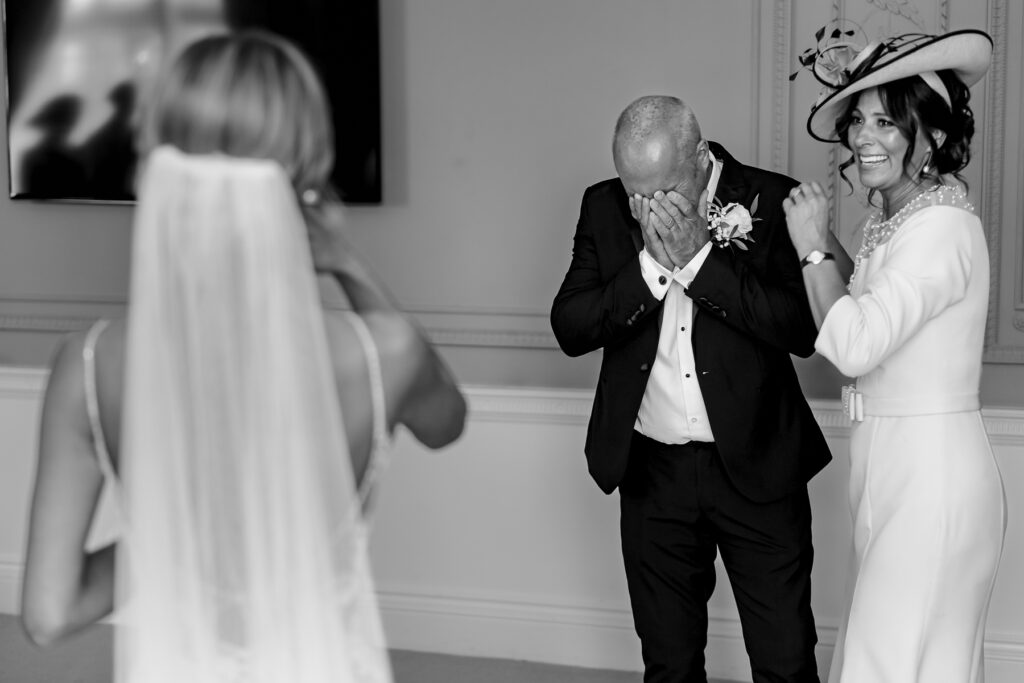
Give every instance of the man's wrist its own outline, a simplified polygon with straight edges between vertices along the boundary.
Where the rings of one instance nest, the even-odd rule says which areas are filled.
[[[641,276],[647,285],[652,295],[659,299],[663,299],[669,287],[674,274],[673,270],[667,268],[653,257],[645,247],[639,254],[639,261]]]

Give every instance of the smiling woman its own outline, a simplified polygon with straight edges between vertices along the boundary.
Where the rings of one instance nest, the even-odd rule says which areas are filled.
[[[854,517],[854,575],[849,583],[847,618],[839,630],[829,683],[904,679],[956,683],[983,681],[983,639],[989,601],[1002,548],[1006,519],[1002,481],[980,417],[979,389],[989,288],[989,264],[985,233],[967,198],[960,174],[970,160],[969,145],[975,129],[967,88],[984,74],[993,49],[989,36],[977,31],[963,31],[942,36],[903,35],[868,46],[854,58],[843,80],[813,108],[807,127],[816,138],[838,142],[854,153],[842,168],[856,165],[862,185],[881,196],[881,209],[868,219],[850,276],[848,257],[829,230],[827,197],[816,182],[796,188],[784,202],[789,232],[803,263],[804,281],[819,330],[815,349],[857,383],[844,391],[844,403],[852,420],[850,499]],[[835,249],[839,258],[826,259],[825,249]]]
[[[836,120],[836,130],[844,146],[854,152],[853,156],[841,165],[841,171],[856,163],[862,185],[869,189],[869,197],[878,192],[882,197],[884,214],[887,219],[900,210],[922,190],[941,184],[941,175],[950,174],[966,186],[960,174],[970,160],[970,141],[974,131],[974,120],[969,106],[970,90],[949,70],[936,75],[942,91],[920,78],[911,77],[869,88],[849,100],[848,109]]]

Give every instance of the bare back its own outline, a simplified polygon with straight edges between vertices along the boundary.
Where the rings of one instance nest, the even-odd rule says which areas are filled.
[[[355,328],[354,312],[325,311],[325,329],[352,462],[357,481],[361,482],[371,456],[374,418],[371,397],[371,372],[366,353]],[[380,359],[387,431],[391,433],[400,416],[402,407],[407,400],[415,369],[410,364],[407,325],[396,313],[370,313],[362,317],[377,349]],[[125,354],[126,324],[124,319],[115,319],[103,331],[95,346],[95,371],[100,423],[115,469],[119,461]],[[68,363],[77,367],[69,367],[60,371],[83,373],[82,354],[85,332],[68,339]],[[80,399],[85,405],[84,391]]]

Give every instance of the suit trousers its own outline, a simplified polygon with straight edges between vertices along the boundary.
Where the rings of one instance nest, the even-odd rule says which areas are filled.
[[[620,485],[622,551],[635,628],[641,641],[645,670],[644,683],[706,683],[705,658],[708,622],[707,604],[716,584],[715,558],[720,551],[736,600],[754,683],[818,682],[814,650],[817,639],[810,603],[813,550],[811,539],[811,511],[805,486],[777,501],[758,503],[747,499],[732,486],[714,443],[663,444],[634,432],[626,475]]]

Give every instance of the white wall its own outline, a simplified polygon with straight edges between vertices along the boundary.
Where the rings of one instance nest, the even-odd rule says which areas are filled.
[[[616,115],[633,98],[650,92],[677,93],[694,106],[707,136],[724,144],[738,159],[827,184],[832,170],[829,147],[812,140],[804,130],[805,118],[819,85],[807,74],[787,80],[817,29],[839,12],[873,30],[914,30],[935,31],[971,27],[990,28],[1001,40],[1000,67],[974,89],[980,131],[968,175],[995,236],[1005,226],[1002,291],[1024,291],[1011,285],[1015,272],[1024,282],[1024,267],[1015,268],[1021,212],[1019,167],[1022,55],[1019,40],[1006,40],[1024,30],[1021,3],[1004,0],[908,0],[886,3],[873,0],[559,0],[380,0],[384,202],[378,206],[355,206],[349,213],[352,241],[380,273],[405,309],[415,312],[463,381],[486,385],[590,388],[596,374],[596,356],[570,361],[557,350],[548,322],[550,304],[567,266],[583,188],[613,174],[609,140]],[[131,207],[19,201],[0,198],[0,364],[44,366],[62,332],[87,326],[92,318],[118,314],[126,300]],[[1024,405],[1024,299],[993,296],[993,321],[1001,332],[986,360],[1019,364],[986,363],[981,392],[986,405]],[[842,382],[824,363],[816,359],[797,367],[807,393],[820,399],[833,396]],[[0,121],[0,189],[7,186],[5,122]]]
[[[582,391],[478,387],[467,388],[472,413],[465,436],[452,447],[434,454],[400,436],[378,500],[373,545],[374,565],[390,645],[399,648],[632,670],[640,669],[639,647],[632,626],[618,545],[618,499],[601,493],[587,476],[582,447],[592,394]],[[1016,683],[1024,679],[1024,537],[1017,509],[1024,500],[1024,410],[985,410],[986,423],[1005,482],[1011,509],[1006,548],[989,616],[986,649],[988,683]],[[0,368],[0,612],[16,612],[37,425],[45,377],[44,371]],[[850,532],[846,509],[846,424],[835,401],[816,401],[812,405],[837,459],[811,484],[816,554],[813,582],[813,604],[819,629],[819,667],[826,672],[839,615]],[[723,573],[710,606],[709,674],[736,680],[750,680],[734,603]]]

